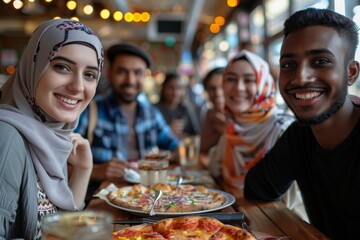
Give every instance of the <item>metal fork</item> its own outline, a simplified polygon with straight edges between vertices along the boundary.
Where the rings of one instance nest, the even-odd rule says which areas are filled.
[[[157,202],[160,198],[162,195],[162,191],[160,190],[156,192],[155,200],[154,201],[152,205],[150,210],[149,215],[152,216],[156,214],[154,210],[154,208]]]
[[[179,176],[177,179],[176,188],[175,192],[178,193],[179,186],[181,185],[183,180],[182,176]]]

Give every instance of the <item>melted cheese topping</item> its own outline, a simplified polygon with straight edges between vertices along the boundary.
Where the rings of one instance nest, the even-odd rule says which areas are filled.
[[[154,239],[152,240],[160,239],[164,239],[163,236],[157,233],[151,232],[153,233],[145,233],[141,234],[139,231],[138,233],[134,233],[134,235],[132,236],[119,236],[119,234],[115,233],[113,233],[113,240],[137,240]],[[126,235],[128,235],[127,233]]]
[[[227,234],[220,232],[215,233],[213,232],[205,232],[199,229],[195,229],[197,230],[171,230],[169,235],[172,237],[168,239],[189,239],[206,240],[213,236],[214,236],[218,237],[216,239],[230,240],[234,239],[233,237]]]
[[[202,240],[206,240],[215,235],[217,240],[233,240],[234,238],[230,235],[222,232],[212,233],[205,232],[199,229],[194,229],[196,230],[170,230],[169,232],[163,233],[165,239],[189,239]],[[156,239],[158,238],[152,237],[148,238],[150,237],[147,235],[139,235],[123,237],[119,236],[117,238],[115,233],[113,239],[114,240],[139,240],[152,239]],[[162,239],[161,238],[160,235],[158,239]]]

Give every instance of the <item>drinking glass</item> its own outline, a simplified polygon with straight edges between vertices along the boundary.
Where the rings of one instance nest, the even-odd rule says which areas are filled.
[[[180,165],[183,166],[194,166],[198,164],[199,157],[200,151],[200,136],[190,136],[182,139],[180,143],[179,148]]]
[[[149,186],[158,183],[166,183],[167,181],[167,171],[169,164],[169,163],[168,159],[157,160],[157,159],[146,159],[142,160],[139,160],[138,165],[140,176],[140,184],[145,186]]]
[[[97,211],[88,211],[68,212],[62,212],[46,216],[42,221],[41,225],[42,233],[42,240],[77,240],[81,239],[92,240],[112,240],[113,220],[113,216],[109,213]]]

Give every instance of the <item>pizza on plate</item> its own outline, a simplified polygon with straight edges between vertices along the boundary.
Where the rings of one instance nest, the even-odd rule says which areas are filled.
[[[234,239],[239,240],[255,240],[255,238],[247,231],[241,228],[229,225],[226,225],[216,219],[212,218],[195,216],[186,216],[184,217],[172,218],[164,219],[152,224],[144,224],[125,228],[117,232],[113,232],[113,240],[135,240],[150,239],[154,240],[167,239],[191,239],[214,240],[230,240]]]
[[[227,199],[223,194],[210,190],[202,185],[189,185],[191,184],[180,185],[178,189],[173,185],[163,183],[159,183],[148,187],[138,184],[131,186],[121,188],[110,192],[107,197],[110,202],[114,204],[125,208],[142,211],[143,212],[149,212],[155,200],[156,193],[161,190],[163,194],[160,199],[156,202],[154,208],[155,212],[190,212],[214,209],[224,204]]]

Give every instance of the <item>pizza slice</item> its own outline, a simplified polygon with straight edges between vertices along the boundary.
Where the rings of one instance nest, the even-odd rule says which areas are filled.
[[[213,218],[198,217],[194,216],[192,217],[187,217],[171,218],[162,220],[153,225],[153,229],[158,232],[162,235],[167,239],[208,239],[221,229],[223,227],[223,223]]]
[[[253,236],[245,230],[241,228],[229,225],[225,225],[216,219],[212,218],[196,216],[184,216],[186,217],[171,218],[160,220],[159,222],[152,224],[144,224],[137,226],[123,229],[113,234],[113,240],[131,240],[135,239],[139,240],[144,239],[174,239],[221,240],[230,240],[234,239],[239,240],[256,240]]]

